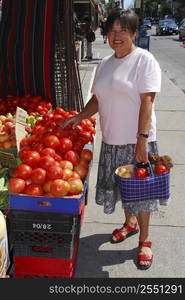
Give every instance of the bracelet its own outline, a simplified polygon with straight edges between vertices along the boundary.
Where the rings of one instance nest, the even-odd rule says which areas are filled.
[[[147,134],[141,133],[137,133],[136,136],[137,138],[141,137],[148,138],[150,136]]]

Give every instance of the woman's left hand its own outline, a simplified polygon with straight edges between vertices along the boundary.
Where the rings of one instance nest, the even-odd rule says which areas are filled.
[[[141,137],[137,139],[137,143],[135,149],[135,158],[136,162],[140,162],[147,163],[148,161],[148,142],[146,138],[142,137]]]

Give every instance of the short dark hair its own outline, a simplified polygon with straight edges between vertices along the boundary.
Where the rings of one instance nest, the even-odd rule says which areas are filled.
[[[107,17],[106,26],[106,33],[108,33],[112,28],[115,21],[116,20],[120,20],[120,23],[123,28],[126,28],[134,34],[135,33],[136,33],[139,27],[139,19],[137,14],[132,10],[128,9],[129,10],[118,10],[114,11]]]

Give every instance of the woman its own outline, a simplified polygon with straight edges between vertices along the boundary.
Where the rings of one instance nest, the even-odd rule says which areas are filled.
[[[114,212],[116,203],[120,198],[120,194],[114,178],[114,173],[116,168],[121,165],[132,163],[134,159],[138,162],[148,163],[148,152],[157,153],[156,132],[156,124],[153,103],[154,103],[155,93],[160,91],[161,81],[161,71],[159,65],[151,53],[146,50],[136,47],[133,42],[135,38],[138,26],[138,17],[132,10],[114,12],[108,16],[106,24],[106,29],[109,45],[114,50],[114,54],[104,58],[98,66],[92,88],[92,97],[80,114],[68,120],[63,126],[73,122],[73,128],[83,119],[89,117],[98,112],[100,116],[100,123],[102,134],[102,144],[100,156],[98,174],[96,194],[96,203],[100,205],[104,205],[104,212],[109,214]],[[149,236],[149,223],[150,213],[157,210],[159,205],[158,200],[153,201],[144,201],[131,204],[123,203],[123,207],[125,216],[125,222],[122,227],[113,231],[111,238],[111,243],[117,243],[122,241],[131,235],[136,234],[140,230],[139,237],[138,258],[137,263],[139,269],[147,269],[151,266],[153,258]]]

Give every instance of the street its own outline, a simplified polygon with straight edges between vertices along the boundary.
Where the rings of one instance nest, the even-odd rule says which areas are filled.
[[[155,33],[155,27],[154,25],[151,31],[150,42],[150,52],[153,53],[156,58],[159,62],[162,70],[171,81],[176,85],[185,93],[185,48],[182,43],[182,42],[179,41],[179,35],[170,35],[156,36]]]

